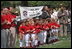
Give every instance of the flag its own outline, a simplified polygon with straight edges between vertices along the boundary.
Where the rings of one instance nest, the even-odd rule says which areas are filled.
[[[41,15],[42,13],[43,6],[31,7],[23,7],[19,6],[21,18],[21,20],[29,18],[31,18]]]

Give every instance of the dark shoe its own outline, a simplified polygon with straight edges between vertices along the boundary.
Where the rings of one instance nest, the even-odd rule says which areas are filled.
[[[34,45],[33,48],[36,48],[36,45]]]
[[[56,42],[56,39],[54,39],[53,42]]]
[[[45,43],[41,43],[38,45],[43,45]]]
[[[27,47],[25,48],[34,48],[31,46]]]
[[[56,41],[59,41],[59,39],[56,39]]]
[[[38,45],[40,45],[40,41],[38,41]]]
[[[21,47],[19,48],[23,48],[25,47]]]

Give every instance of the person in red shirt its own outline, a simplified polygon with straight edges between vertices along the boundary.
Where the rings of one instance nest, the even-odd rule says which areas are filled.
[[[40,41],[41,37],[40,35],[41,29],[40,30],[41,26],[39,23],[39,19],[36,19],[35,24],[35,28],[36,38],[38,42],[37,41],[38,45],[37,46],[41,45],[40,44],[40,43],[41,39]]]
[[[57,28],[61,26],[55,22],[54,19],[51,19],[51,21],[50,25],[51,31],[50,36],[52,37],[50,37],[52,42],[56,41],[58,39],[56,35],[57,33]]]
[[[37,40],[39,40],[41,45],[43,45],[43,27],[42,29],[43,22],[41,18],[39,21],[39,28],[38,28],[40,31],[38,34],[39,39]]]
[[[10,38],[10,37],[9,38],[10,38],[10,40],[12,40],[10,41],[10,44],[12,44],[12,46],[8,45],[8,47],[14,47],[15,46],[15,43],[14,43],[15,41],[14,39],[15,39],[16,35],[15,33],[16,33],[15,26],[16,26],[16,24],[15,25],[13,21],[14,21],[15,17],[17,16],[13,15],[8,10],[6,10],[6,13],[4,12],[4,14],[2,15],[2,18],[3,20],[2,20],[2,23],[3,21],[7,21],[8,22],[2,25],[2,27],[3,29],[7,29],[8,30],[11,31],[12,36],[11,36],[13,39]],[[10,36],[10,34],[6,36]],[[11,41],[13,41],[11,42]],[[13,43],[14,43],[14,44]]]
[[[54,33],[55,41],[54,39],[55,42],[59,40],[58,37],[58,30],[60,26],[60,25],[55,22],[54,23]]]
[[[2,48],[6,48],[10,46],[10,45],[7,44],[11,41],[9,41],[10,38],[9,33],[10,35],[10,30],[9,30],[11,26],[10,24],[11,24],[8,19],[8,18],[7,14],[8,10],[7,8],[4,8],[2,12],[3,12],[1,16],[1,30],[3,31],[1,31],[3,35],[0,36],[4,36],[3,41],[5,42],[1,42],[5,44],[3,45],[4,47]]]
[[[51,21],[50,18],[47,18],[46,21],[46,26],[47,30],[46,28],[47,34],[47,38],[46,36],[47,40],[46,38],[46,44],[50,43],[49,42],[50,35],[51,27],[51,23],[50,25]]]
[[[7,21],[8,22],[4,25],[2,25],[2,28],[7,29],[5,28],[9,28],[14,25],[11,23],[15,20],[11,20],[17,16],[10,14],[8,13],[10,12],[3,14],[2,17],[2,21],[1,22]]]
[[[14,15],[9,12],[7,14],[7,18],[9,19],[7,19],[10,24],[11,22],[10,26],[11,24],[10,29],[12,36],[11,36],[13,39],[10,38],[11,40],[10,44],[13,46],[10,47],[15,47],[16,35],[16,25],[14,21],[15,21],[16,15]]]
[[[32,44],[33,47],[37,47],[38,45],[38,33],[41,31],[37,28],[39,28],[39,25],[37,23],[36,25],[33,19],[30,23],[30,28],[31,32]]]
[[[20,48],[24,47],[23,46],[24,43],[25,45],[24,40],[25,42],[24,38],[26,31],[26,29],[25,22],[22,22],[19,27],[19,38],[20,42],[19,40],[20,44]]]
[[[35,30],[37,34],[40,33],[41,29],[40,28],[40,24],[38,23],[36,23],[35,26],[36,29]]]
[[[27,48],[31,47],[31,37],[30,33],[31,35],[30,28],[29,22],[28,19],[25,23],[26,29],[25,27],[26,31],[25,38],[26,46]]]
[[[44,44],[46,43],[47,35],[47,30],[49,30],[49,26],[47,25],[48,21],[45,20],[43,23],[43,38],[44,36],[43,40]]]
[[[8,26],[4,24],[8,23],[7,22],[6,18],[5,20],[5,15],[1,15],[1,48],[7,48],[6,43],[7,45],[7,37],[8,33],[7,35],[8,32],[6,32],[6,29],[8,29]]]
[[[50,19],[47,19],[48,23],[49,24],[47,24],[49,28],[48,33],[48,37],[47,35],[48,39],[47,41],[49,41],[46,43],[52,43],[52,39],[53,35],[52,30],[53,22],[51,21],[51,17]]]
[[[19,28],[19,33],[21,38],[19,39],[21,39],[20,44],[21,49],[22,47],[29,48],[30,46],[30,26],[28,21],[26,21],[22,23]],[[23,46],[24,43],[26,46]],[[25,41],[25,43],[22,42]]]
[[[11,22],[8,22],[8,18],[6,14],[1,15],[2,19],[1,17],[2,28],[5,29],[10,28],[10,26]],[[5,22],[6,22],[6,23],[5,24]]]
[[[35,47],[35,36],[36,36],[34,23],[33,19],[29,19],[32,21],[29,21],[30,29],[31,34],[30,32],[31,38],[31,46],[34,47]]]

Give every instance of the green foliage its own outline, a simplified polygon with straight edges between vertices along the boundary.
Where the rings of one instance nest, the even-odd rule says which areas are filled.
[[[24,5],[28,4],[28,6],[41,6],[46,5],[50,5],[54,7],[59,7],[61,3],[62,4],[65,6],[67,6],[71,7],[71,1],[1,1],[1,6],[5,6],[3,7],[8,6],[13,6],[13,4],[16,6],[20,5]]]
[[[45,5],[51,5],[55,7],[59,7],[60,4],[63,4],[65,6],[69,6],[70,8],[71,4],[71,1],[28,1],[28,5],[31,6],[38,6],[42,5],[40,6]]]
[[[1,6],[3,7],[7,7],[11,6],[11,3],[6,1],[2,1]]]

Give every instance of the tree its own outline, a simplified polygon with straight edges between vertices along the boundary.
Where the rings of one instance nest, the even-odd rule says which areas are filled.
[[[5,1],[1,1],[1,6],[3,7],[7,7],[12,6],[10,2]]]
[[[35,6],[35,5],[39,6],[40,4],[40,6],[47,5],[51,5],[55,7],[59,7],[61,3],[62,4],[65,6],[69,6],[70,8],[71,2],[72,1],[28,1],[28,5],[31,6]]]
[[[25,6],[39,6],[50,5],[54,7],[59,7],[61,3],[62,5],[63,3],[63,5],[71,7],[71,1],[1,1],[1,6],[4,6],[2,7],[7,6],[15,6],[13,5],[18,6],[18,5]]]
[[[21,1],[21,6],[28,6],[28,2],[26,1]]]

